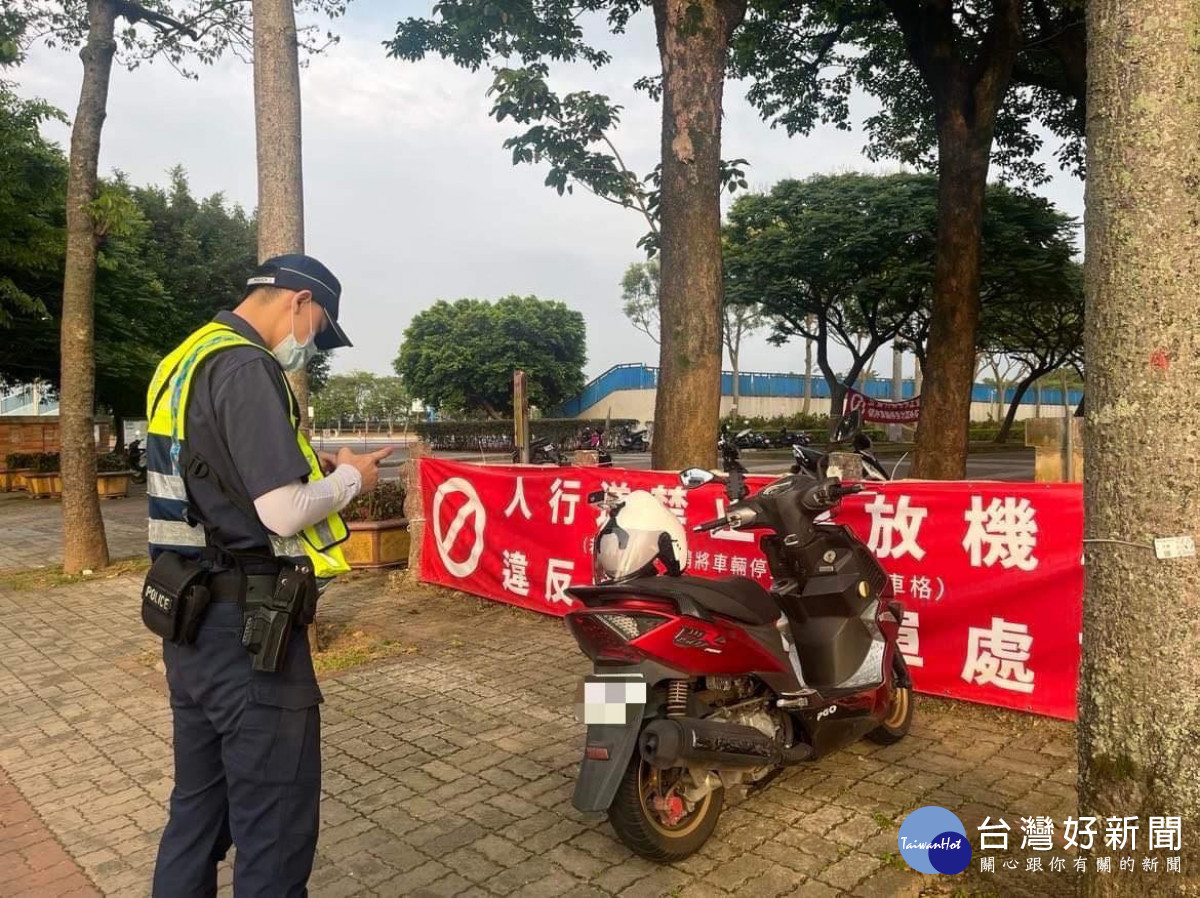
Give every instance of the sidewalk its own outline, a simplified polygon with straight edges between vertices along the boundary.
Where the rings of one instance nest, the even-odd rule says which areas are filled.
[[[583,731],[571,716],[575,679],[589,668],[558,620],[428,589],[389,591],[383,575],[355,577],[330,594],[319,612],[324,637],[373,637],[391,657],[323,676],[324,793],[321,840],[310,892],[316,897],[419,895],[805,896],[954,894],[1054,895],[1070,889],[1070,874],[1001,872],[951,880],[917,875],[897,858],[896,826],[914,807],[936,803],[957,812],[972,835],[985,815],[1006,817],[1020,845],[1020,816],[1043,813],[1060,821],[1075,810],[1072,728],[1060,722],[923,699],[910,738],[886,750],[864,742],[818,763],[787,772],[762,792],[729,805],[713,838],[701,854],[670,868],[635,859],[614,837],[606,823],[583,819],[570,802]],[[36,591],[0,590],[0,866],[0,896],[72,894],[146,895],[171,783],[170,717],[156,644],[137,619],[138,578],[125,577]]]
[[[5,536],[0,542],[0,570],[54,567],[62,564],[62,530],[61,499],[33,499],[23,492],[0,493],[0,528]],[[131,496],[126,499],[105,499],[100,502],[111,558],[115,560],[145,555],[147,548],[146,516],[147,510],[144,486],[131,485]]]

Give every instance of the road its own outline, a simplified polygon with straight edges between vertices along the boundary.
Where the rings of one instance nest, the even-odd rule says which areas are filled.
[[[1031,481],[1034,475],[1034,450],[1015,447],[1009,450],[976,454],[968,459],[967,478],[974,480]],[[384,464],[384,478],[391,479],[398,475],[397,465],[408,456],[404,444],[373,437],[368,440],[359,439],[343,440],[317,440],[313,442],[319,450],[334,452],[343,445],[357,452],[370,451],[386,445],[396,445],[396,451]],[[759,452],[749,449],[741,454],[743,462],[752,473],[767,474],[781,474],[787,472],[791,463],[788,455],[777,451]],[[438,452],[435,457],[451,460],[488,464],[507,464],[510,455],[460,452]],[[614,455],[614,467],[633,469],[647,469],[651,466],[649,452]],[[899,462],[896,472],[898,477],[906,477],[912,458],[897,459],[886,455],[880,458],[889,472]]]

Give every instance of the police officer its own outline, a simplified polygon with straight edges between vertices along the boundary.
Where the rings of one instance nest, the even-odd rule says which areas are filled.
[[[234,890],[239,897],[305,895],[317,842],[321,767],[319,741],[321,693],[316,682],[306,630],[294,627],[281,666],[274,673],[252,669],[252,655],[243,644],[244,616],[273,595],[281,569],[298,563],[321,583],[349,569],[338,545],[347,535],[339,511],[359,493],[375,487],[379,462],[391,449],[359,455],[342,448],[336,456],[315,454],[299,426],[300,412],[284,372],[301,370],[318,350],[351,345],[338,322],[340,283],[324,265],[307,255],[287,255],[267,260],[249,279],[242,303],[194,332],[160,364],[148,392],[147,458],[150,556],[171,552],[209,568],[209,604],[193,644],[163,643],[174,726],[175,782],[154,876],[155,896],[215,895],[217,862],[235,845]]]

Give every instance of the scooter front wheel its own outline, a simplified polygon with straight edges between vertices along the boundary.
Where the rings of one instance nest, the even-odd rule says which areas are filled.
[[[650,860],[672,863],[690,856],[703,846],[714,830],[723,806],[723,789],[719,788],[708,793],[690,812],[673,787],[684,772],[682,768],[659,771],[651,767],[636,752],[630,761],[609,811],[609,820],[620,839],[634,852]]]

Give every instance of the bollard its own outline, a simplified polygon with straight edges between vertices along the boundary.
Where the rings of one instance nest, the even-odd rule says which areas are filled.
[[[573,457],[573,465],[579,467],[592,467],[599,466],[599,453],[595,450],[575,450]]]
[[[863,471],[862,458],[857,453],[841,452],[829,452],[827,473],[829,477],[835,477],[848,481],[861,481],[863,477]]]
[[[424,516],[424,506],[420,482],[418,460],[431,455],[429,443],[417,440],[408,444],[408,461],[404,462],[403,477],[405,492],[405,510],[408,521],[410,540],[408,567],[409,576],[413,578],[419,577],[423,535],[426,524]]]

